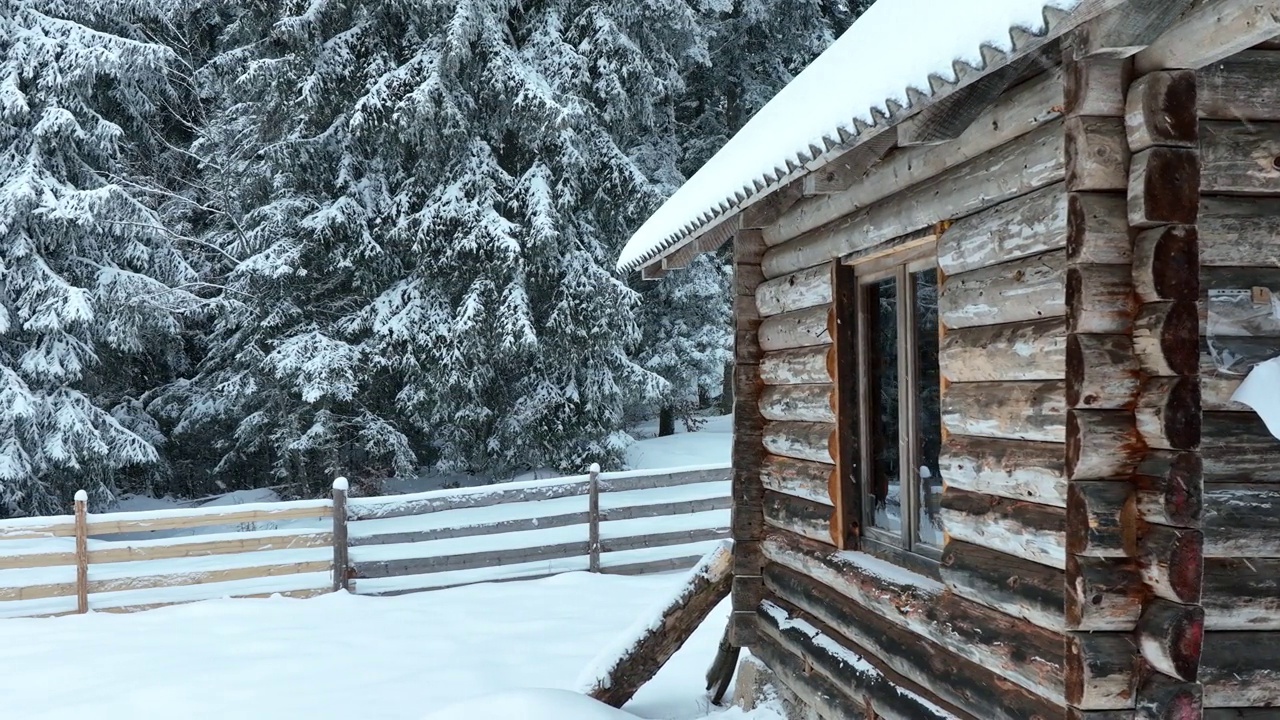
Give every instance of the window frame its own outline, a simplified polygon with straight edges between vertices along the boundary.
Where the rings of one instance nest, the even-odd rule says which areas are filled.
[[[916,285],[912,276],[920,271],[937,270],[936,235],[897,250],[862,259],[842,260],[853,272],[844,274],[853,300],[854,331],[848,339],[855,360],[856,402],[847,406],[856,417],[838,419],[843,433],[853,431],[860,440],[852,460],[855,464],[856,500],[860,510],[860,549],[892,560],[913,570],[936,576],[943,545],[934,545],[917,539],[920,526],[921,485],[917,474],[909,469],[919,466],[920,443],[919,438],[919,329],[915,322]],[[865,439],[872,437],[871,366],[870,336],[872,304],[868,299],[874,284],[890,278],[894,279],[897,287],[897,338],[899,395],[898,408],[899,435],[898,439],[901,527],[897,532],[876,527],[871,475],[876,470],[872,455],[875,445]]]

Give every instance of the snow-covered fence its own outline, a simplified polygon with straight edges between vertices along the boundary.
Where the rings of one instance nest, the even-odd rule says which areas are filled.
[[[343,482],[336,482],[332,499],[97,514],[80,498],[76,514],[0,521],[0,618],[59,614],[97,610],[124,611],[203,599],[281,594],[304,597],[344,587],[361,594],[397,593],[590,569],[591,539],[598,538],[600,571],[622,573],[660,572],[691,567],[717,541],[729,536],[730,488],[728,466],[705,466],[680,470],[599,473],[593,514],[590,475],[389,497],[347,498]]]
[[[348,514],[352,592],[363,594],[397,593],[499,580],[523,579],[590,569],[592,529],[591,475],[392,497],[349,499]],[[659,472],[647,471],[598,474],[599,567],[605,573],[648,573],[691,568],[716,542],[729,536],[731,497],[728,466],[718,465]]]
[[[304,597],[331,590],[333,561],[332,502],[328,500],[263,503],[203,508],[96,514],[88,512],[82,496],[77,497],[77,514],[0,521],[0,618],[58,614],[88,610],[124,611],[174,603],[230,596],[261,596],[276,593]]]

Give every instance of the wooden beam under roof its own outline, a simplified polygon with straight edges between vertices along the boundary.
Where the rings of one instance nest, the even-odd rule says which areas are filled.
[[[1176,23],[1144,49],[1137,53],[1134,60],[1135,73],[1139,76],[1160,69],[1197,69],[1214,63],[1259,44],[1280,36],[1280,0],[1207,0],[1180,18]]]

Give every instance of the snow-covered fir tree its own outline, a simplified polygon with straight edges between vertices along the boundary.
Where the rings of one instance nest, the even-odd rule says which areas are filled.
[[[162,437],[138,400],[144,390],[167,381],[169,369],[180,359],[178,315],[196,304],[184,286],[195,279],[192,269],[155,209],[164,196],[149,184],[165,171],[167,108],[178,97],[168,80],[173,53],[168,48],[130,36],[135,24],[145,21],[146,4],[128,1],[83,3],[72,0],[11,0],[0,6],[0,516],[64,511],[76,489],[87,489],[97,502],[106,501],[121,473],[156,465]]]
[[[403,472],[418,460],[473,472],[496,473],[541,466],[576,470],[591,462],[616,463],[624,444],[622,410],[639,397],[658,395],[665,384],[629,356],[640,336],[634,313],[637,297],[611,269],[620,242],[662,197],[635,158],[663,145],[674,158],[670,112],[688,57],[699,52],[694,14],[678,0],[639,7],[584,1],[415,3],[324,0],[265,3],[230,11],[214,58],[197,76],[208,102],[219,105],[192,150],[205,160],[202,184],[217,207],[201,240],[225,253],[226,294],[197,375],[167,391],[154,406],[173,422],[175,442],[215,468],[210,479],[258,478],[267,472],[314,486],[338,472],[380,467]]]

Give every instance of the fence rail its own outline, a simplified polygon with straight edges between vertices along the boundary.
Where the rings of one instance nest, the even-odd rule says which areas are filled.
[[[607,473],[388,497],[347,498],[345,480],[336,481],[332,499],[104,514],[89,513],[83,494],[77,497],[76,515],[0,521],[0,618],[65,614],[90,610],[127,611],[211,598],[283,595],[305,597],[344,588],[359,594],[393,594],[475,583],[540,577],[591,568],[608,573],[649,573],[688,568],[729,532],[731,498],[728,466],[705,466],[678,470]],[[172,538],[172,532],[200,533]]]

